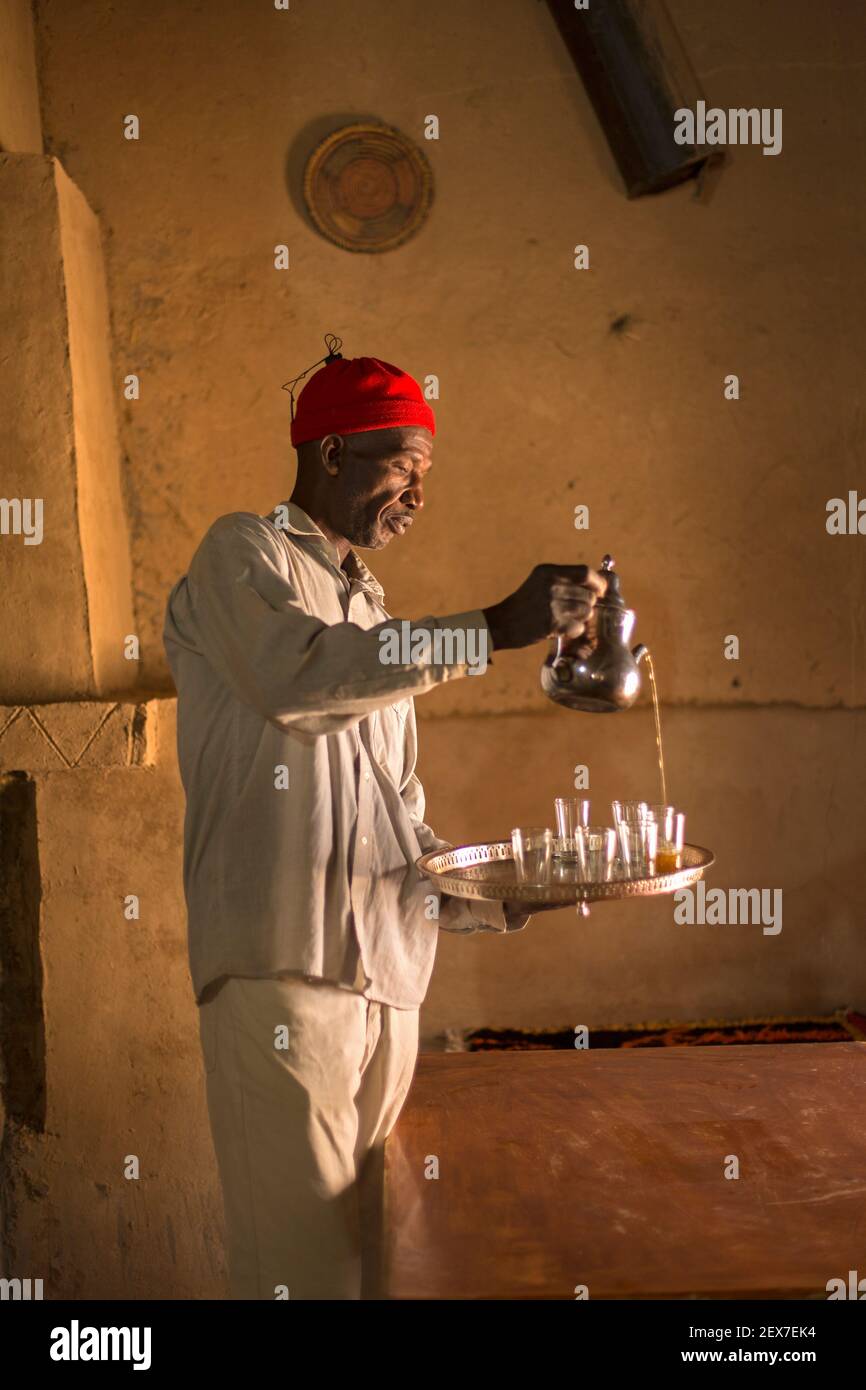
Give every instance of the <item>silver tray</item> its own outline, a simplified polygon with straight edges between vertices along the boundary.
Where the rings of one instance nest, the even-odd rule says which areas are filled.
[[[687,843],[682,853],[682,866],[674,872],[639,878],[617,878],[603,882],[588,882],[581,879],[578,863],[553,859],[550,882],[537,884],[518,882],[510,840],[486,843],[461,845],[426,853],[416,861],[416,867],[436,884],[440,891],[451,896],[488,901],[519,901],[524,903],[578,905],[601,901],[645,897],[674,892],[695,883],[716,860],[711,850]]]

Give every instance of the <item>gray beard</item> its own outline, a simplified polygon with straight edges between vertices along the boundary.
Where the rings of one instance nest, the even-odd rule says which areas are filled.
[[[359,548],[374,549],[382,548],[386,542],[379,519],[378,514],[371,516],[361,508],[357,511],[353,510],[348,520],[348,528],[344,533],[350,544]]]

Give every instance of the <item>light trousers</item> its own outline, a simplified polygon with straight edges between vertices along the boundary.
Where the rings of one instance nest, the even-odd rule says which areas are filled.
[[[384,1142],[397,1120],[411,1082],[418,1051],[418,1010],[401,1010],[366,1000],[361,994],[299,976],[275,978],[229,978],[199,1009],[200,1034],[206,1074],[208,1109],[224,1200],[232,1297],[240,1299],[352,1299],[380,1296],[379,1240]]]

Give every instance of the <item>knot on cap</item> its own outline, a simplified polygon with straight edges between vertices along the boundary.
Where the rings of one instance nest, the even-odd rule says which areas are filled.
[[[435,418],[431,407],[424,399],[421,387],[415,379],[392,364],[369,356],[352,359],[339,358],[328,362],[307,382],[300,394],[291,428],[291,441],[294,446],[332,434],[348,434],[386,428],[420,426],[435,434]]]

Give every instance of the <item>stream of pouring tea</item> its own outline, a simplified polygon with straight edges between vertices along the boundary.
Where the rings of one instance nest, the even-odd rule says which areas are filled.
[[[661,795],[661,805],[668,805],[660,719],[660,711],[654,666],[651,652],[647,651],[645,659],[648,664],[653,706]]]

